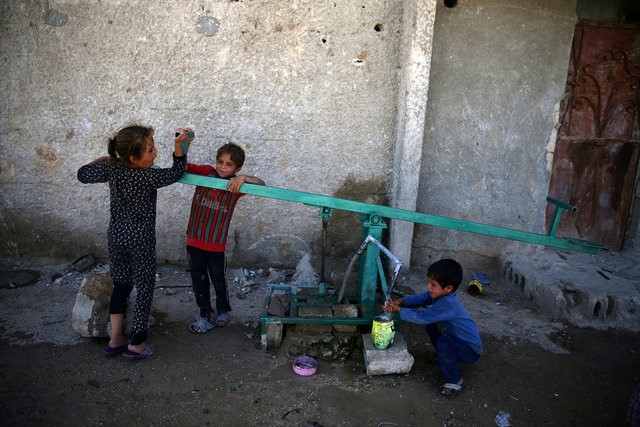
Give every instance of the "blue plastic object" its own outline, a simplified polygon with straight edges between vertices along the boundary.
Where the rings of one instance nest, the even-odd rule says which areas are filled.
[[[473,280],[477,280],[479,282],[483,285],[487,285],[490,283],[488,277],[483,273],[477,273],[473,272],[472,274],[472,278]]]

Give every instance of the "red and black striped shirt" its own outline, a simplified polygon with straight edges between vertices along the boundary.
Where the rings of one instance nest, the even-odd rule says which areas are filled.
[[[226,243],[229,227],[237,200],[245,194],[204,187],[196,186],[192,202],[190,216],[188,224],[186,245],[214,252],[224,252],[226,248]],[[206,165],[187,164],[187,172],[200,175],[218,177],[214,167]]]

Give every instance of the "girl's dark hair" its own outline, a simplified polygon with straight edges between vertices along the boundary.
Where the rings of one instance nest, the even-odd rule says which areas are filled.
[[[226,143],[217,150],[216,160],[223,154],[228,154],[233,162],[236,163],[237,167],[240,168],[243,166],[245,159],[245,153],[243,149],[239,146],[233,143]]]
[[[122,129],[112,138],[108,142],[108,152],[112,161],[120,161],[127,165],[130,164],[130,155],[137,159],[141,158],[143,153],[149,142],[149,138],[153,136],[154,130],[152,127],[148,127],[137,125],[132,125]]]
[[[453,287],[453,293],[457,290],[462,280],[463,273],[461,265],[456,261],[452,259],[442,259],[430,265],[427,272],[427,276],[436,280],[441,286],[443,288],[450,285]]]

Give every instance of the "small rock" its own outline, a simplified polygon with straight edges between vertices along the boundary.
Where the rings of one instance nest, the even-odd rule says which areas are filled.
[[[91,255],[87,254],[79,258],[70,265],[72,269],[78,272],[84,272],[89,270],[93,267],[95,263],[95,259]]]
[[[109,317],[109,302],[113,287],[112,280],[110,274],[105,273],[85,277],[76,298],[72,313],[72,326],[74,330],[84,337],[107,337],[107,325]]]

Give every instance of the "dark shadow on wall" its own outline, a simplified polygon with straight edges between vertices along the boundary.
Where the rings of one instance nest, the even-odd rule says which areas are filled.
[[[359,214],[353,212],[349,212],[337,210],[333,212],[328,224],[326,239],[326,255],[331,257],[342,258],[350,257],[357,249],[361,243],[362,237],[362,222]],[[350,200],[379,205],[388,205],[388,198],[386,190],[388,184],[382,179],[362,180],[358,180],[351,175],[349,175],[341,186],[333,195],[333,197]],[[320,252],[320,244],[317,251]]]

